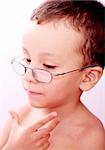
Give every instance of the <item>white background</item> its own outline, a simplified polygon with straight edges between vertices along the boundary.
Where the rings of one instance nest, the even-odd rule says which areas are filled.
[[[2,126],[3,128],[5,122],[9,115],[8,110],[14,109],[20,106],[25,103],[26,103],[26,100],[25,93],[22,87],[21,80],[13,71],[11,65],[11,59],[16,56],[20,55],[22,53],[21,48],[22,35],[24,28],[28,21],[31,13],[34,8],[43,0],[0,0],[0,130],[2,130]],[[90,91],[85,93],[82,98],[83,102],[103,123],[105,126],[105,72],[103,76],[101,79],[95,88],[94,88]]]

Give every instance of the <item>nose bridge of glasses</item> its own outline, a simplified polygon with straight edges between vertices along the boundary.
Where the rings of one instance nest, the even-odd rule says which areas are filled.
[[[25,66],[25,73],[24,77],[29,79],[32,80],[32,79],[35,80],[35,71],[32,71],[35,69]]]

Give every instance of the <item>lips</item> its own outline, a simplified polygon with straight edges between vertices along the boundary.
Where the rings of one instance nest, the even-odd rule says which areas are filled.
[[[43,95],[41,93],[30,91],[26,91],[29,93],[27,94],[36,95]]]
[[[24,88],[26,92],[30,95],[41,95],[43,94],[37,91],[34,91]]]

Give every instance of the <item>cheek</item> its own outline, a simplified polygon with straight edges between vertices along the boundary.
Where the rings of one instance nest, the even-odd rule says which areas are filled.
[[[62,79],[58,79],[54,80],[51,84],[48,85],[48,87],[46,87],[46,92],[48,97],[51,98],[51,97],[55,99],[65,99],[70,98],[73,94],[74,96],[75,90],[77,93],[78,86],[78,82],[74,79],[68,78],[64,78]]]

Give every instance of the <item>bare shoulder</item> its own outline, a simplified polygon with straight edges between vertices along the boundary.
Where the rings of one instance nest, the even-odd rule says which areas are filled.
[[[88,123],[87,128],[86,135],[83,140],[84,149],[89,150],[89,149],[96,150],[105,150],[105,130],[100,120],[94,116],[92,116],[94,117],[89,120],[92,122]]]
[[[0,136],[0,148],[1,148],[7,143],[10,133],[12,124],[12,120],[11,115],[6,122],[4,126],[3,130]],[[27,116],[30,112],[31,111],[31,107],[27,104],[18,109],[16,110],[14,110],[12,111],[16,111],[19,116],[19,117],[21,121],[26,117],[27,117]]]

